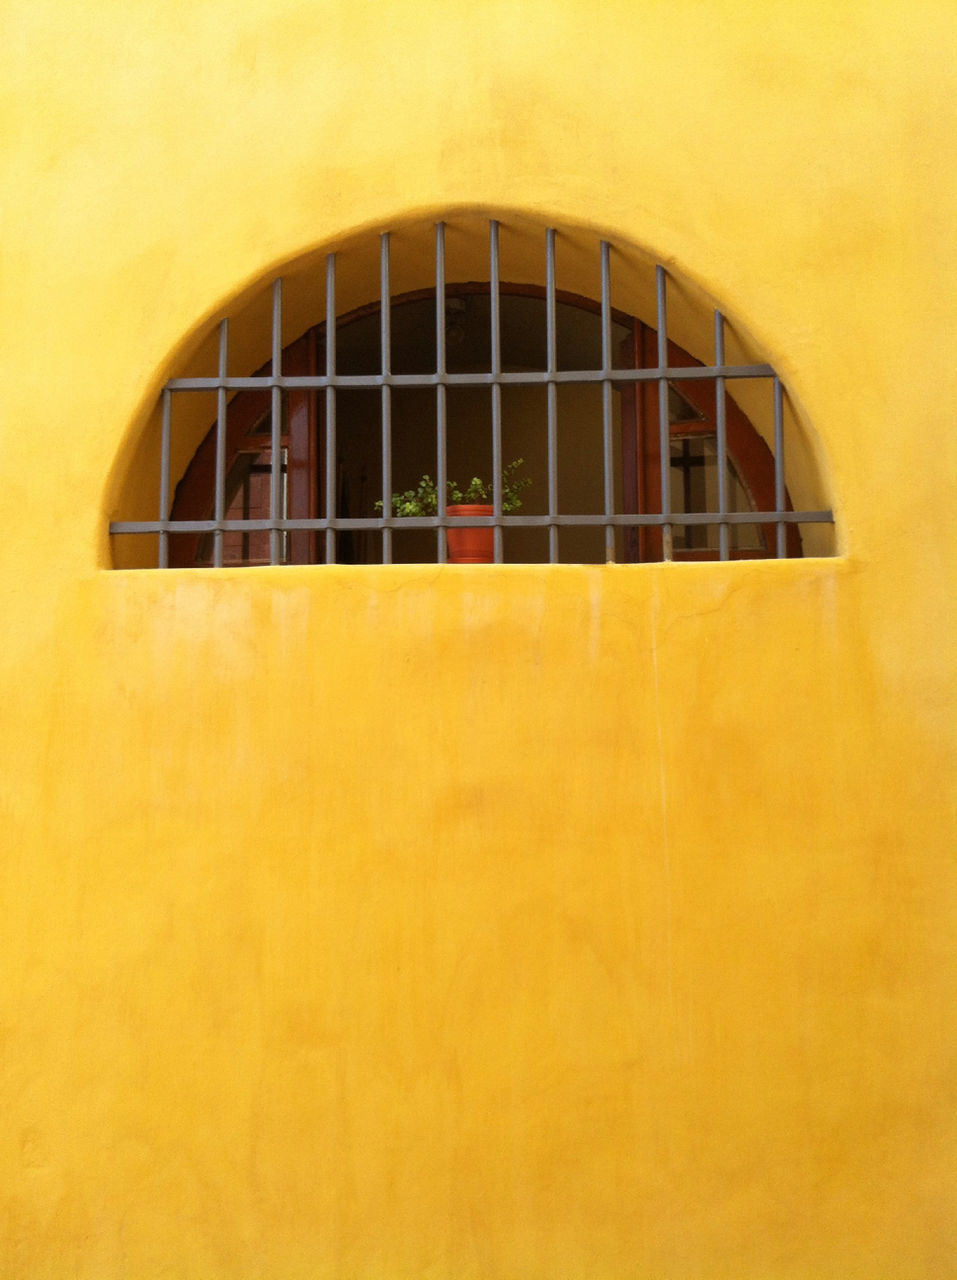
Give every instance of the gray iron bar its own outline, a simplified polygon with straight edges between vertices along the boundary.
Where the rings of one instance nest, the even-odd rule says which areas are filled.
[[[445,224],[439,221],[435,228],[435,264],[436,374],[440,378],[446,374],[445,255]],[[437,380],[436,389],[437,502],[438,517],[445,518],[447,505],[447,461],[446,448],[447,426],[447,401],[446,384]],[[437,563],[446,563],[447,555],[446,540],[440,527],[437,536]]]
[[[158,567],[167,568],[169,564],[169,536],[166,526],[170,516],[170,470],[172,393],[165,388],[162,395],[161,443],[159,513],[162,526],[159,531],[159,552]]]
[[[716,402],[716,429],[718,484],[718,514],[723,517],[727,514],[728,506],[727,463],[727,433],[725,387],[724,377],[717,377],[715,386]],[[716,309],[714,315],[715,366],[724,365],[724,319],[722,313]],[[723,561],[728,560],[730,551],[729,526],[723,518],[719,524],[719,558]]]
[[[328,565],[336,562],[336,527],[334,522],[337,515],[336,486],[337,473],[336,422],[336,396],[334,383],[330,382],[326,386],[325,409],[325,430],[326,434],[325,463],[325,500],[326,512],[325,560]],[[326,371],[328,379],[334,379],[336,370],[336,254],[326,255]]]
[[[499,222],[490,219],[490,306],[491,328],[491,373],[493,380],[491,389],[492,437],[493,510],[496,517],[501,517],[503,500],[502,483],[502,407],[500,375],[501,371],[500,263],[499,248]],[[494,563],[503,563],[503,535],[501,523],[496,522],[494,533]]]
[[[381,236],[380,285],[380,323],[381,369],[384,378],[391,374],[391,295],[390,272],[390,237],[388,231]],[[383,382],[381,390],[382,478],[381,498],[383,518],[391,515],[392,473],[392,407],[391,384]],[[392,529],[387,526],[382,529],[382,564],[392,563]]]
[[[171,392],[214,391],[223,385],[229,390],[265,389],[276,383],[285,390],[323,389],[331,385],[344,388],[367,389],[389,385],[394,387],[489,386],[493,384],[492,373],[470,372],[440,374],[383,374],[330,376],[324,375],[291,375],[274,379],[267,375],[248,377],[173,379],[165,385]],[[615,383],[658,381],[662,376],[690,381],[713,381],[718,375],[729,380],[774,378],[774,369],[769,365],[748,365],[744,366],[682,366],[608,370],[608,378]],[[599,369],[552,372],[528,371],[503,372],[499,377],[502,384],[537,386],[550,382],[579,384],[605,381],[605,372]]]
[[[276,522],[286,513],[282,509],[282,389],[277,385],[273,385],[271,392],[271,457],[270,480],[270,520]],[[282,277],[274,280],[273,291],[272,324],[272,359],[271,370],[274,378],[281,377],[282,341]],[[281,563],[282,536],[277,522],[270,530],[270,564],[275,565]]]
[[[613,409],[613,385],[610,379],[606,376],[602,383],[603,464],[604,486],[604,513],[609,516],[614,515]],[[607,375],[613,365],[611,327],[610,244],[603,240],[600,247],[601,259],[601,321],[602,343],[602,370]],[[614,525],[605,524],[605,557],[607,564],[615,561],[615,540]]]
[[[214,510],[216,525],[213,536],[214,554],[214,567],[223,567],[223,540],[222,523],[225,517],[225,477],[226,455],[227,405],[227,392],[223,381],[217,392],[217,409]],[[221,381],[226,379],[228,371],[228,319],[224,318],[219,325],[219,374]]]
[[[323,518],[284,519],[279,522],[282,531],[325,530],[333,525],[345,529],[418,528],[446,528],[453,522],[447,517],[373,518],[338,518],[333,522]],[[601,526],[610,521],[615,527],[662,527],[663,517],[659,514],[617,514],[610,517],[603,513],[551,517],[547,515],[503,516],[500,520],[505,527],[547,527],[553,520],[562,526]],[[764,511],[728,512],[726,518],[730,525],[756,525],[772,523],[780,519],[784,524],[833,523],[834,518],[832,510],[805,511]],[[164,522],[171,533],[212,532],[219,526],[225,531],[266,531],[272,526],[269,519],[242,520],[234,519],[218,523],[214,520],[188,520]],[[158,534],[165,524],[158,521],[117,521],[110,524],[110,534]],[[674,525],[685,526],[714,524],[713,512],[671,513],[668,518]],[[473,527],[495,527],[496,517],[455,517],[455,523]]]
[[[555,230],[550,228],[546,231],[546,307],[547,371],[545,376],[547,383],[547,462],[548,484],[549,544],[549,563],[557,563],[559,555],[558,528],[556,522],[558,514],[557,427],[557,368]]]
[[[661,482],[661,515],[667,518],[671,513],[670,476],[670,430],[668,397],[667,356],[667,324],[666,273],[659,264],[656,269],[657,320],[657,351],[658,375],[660,468]],[[666,519],[662,522],[662,552],[664,560],[669,561],[673,558],[673,536],[671,523]]]
[[[782,384],[776,376],[773,383],[774,404],[775,503],[779,517],[776,532],[776,554],[778,558],[785,558],[787,553],[786,540],[786,524],[780,517],[786,507],[786,497],[784,461],[783,403]]]

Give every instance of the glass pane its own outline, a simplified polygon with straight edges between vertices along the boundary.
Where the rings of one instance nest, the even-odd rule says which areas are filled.
[[[269,436],[271,432],[271,427],[272,417],[271,410],[266,410],[253,424],[247,433],[248,437]]]
[[[668,383],[668,398],[669,420],[672,424],[704,420],[704,415],[697,410],[675,387],[672,383]]]
[[[671,506],[674,513],[715,513],[719,510],[717,447],[715,436],[697,436],[673,438],[671,444]],[[719,534],[717,525],[691,525],[675,528],[675,549],[680,550],[719,550]],[[744,512],[756,510],[751,496],[728,457],[727,462],[727,504],[729,512]],[[733,524],[729,526],[731,550],[764,550],[765,546],[762,525]]]

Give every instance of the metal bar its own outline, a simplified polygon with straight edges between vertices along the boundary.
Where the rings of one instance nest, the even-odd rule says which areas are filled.
[[[725,388],[725,378],[717,377],[715,383],[716,405],[716,429],[718,484],[718,511],[721,518],[727,514],[728,506],[727,463],[727,432]],[[714,315],[715,366],[724,365],[724,321],[722,313],[716,309]],[[730,547],[729,526],[723,518],[719,524],[719,559],[725,561],[729,559]]]
[[[774,431],[775,503],[779,517],[776,530],[776,554],[779,559],[787,556],[786,524],[779,516],[785,511],[786,499],[784,456],[783,403],[782,384],[776,376],[773,383],[774,392]]]
[[[172,396],[168,389],[164,389],[162,396],[161,441],[159,509],[159,515],[162,526],[159,531],[159,546],[158,567],[167,568],[169,564],[169,537],[166,525],[170,516],[170,473]]]
[[[222,522],[225,517],[225,484],[227,417],[227,393],[225,382],[228,372],[228,318],[224,318],[219,325],[219,369],[220,385],[217,392],[217,407],[214,512],[216,524],[213,535],[214,567],[223,567],[223,541]]]
[[[271,388],[271,454],[270,477],[270,520],[276,523],[285,513],[282,508],[282,391],[278,384]],[[272,325],[272,355],[271,370],[274,378],[281,377],[282,345],[282,280],[280,276],[274,281],[273,290]],[[270,530],[270,564],[275,565],[281,563],[282,536],[277,523]]]
[[[553,520],[563,527],[600,526],[609,521],[616,527],[661,527],[664,518],[659,514],[617,514],[609,517],[603,513],[551,517],[547,515],[502,516],[504,527],[547,527]],[[755,525],[774,523],[779,517],[784,524],[834,523],[833,510],[810,510],[806,511],[763,511],[729,512],[726,519],[730,525]],[[214,531],[218,526],[216,520],[190,520],[162,522],[155,521],[117,521],[110,524],[110,534],[158,534],[164,526],[174,533],[198,533]],[[334,522],[337,528],[368,530],[384,528],[429,528],[448,527],[452,521],[447,517],[337,518]],[[279,523],[282,531],[326,530],[334,523],[324,518],[282,519]],[[271,525],[270,519],[239,520],[223,520],[219,526],[225,531],[267,531]],[[672,514],[669,518],[673,524],[681,526],[714,524],[714,512]],[[495,516],[456,518],[456,522],[469,526],[494,527]]]
[[[436,372],[440,377],[446,373],[445,292],[445,223],[439,222],[435,226]],[[447,401],[445,384],[439,380],[436,385],[437,516],[445,518],[447,506],[447,458],[446,454],[447,420]],[[446,563],[447,555],[446,540],[441,527],[437,534],[437,563]]]
[[[253,471],[252,467],[244,480],[242,487],[242,518],[244,526],[241,538],[241,560],[247,562],[250,558],[250,532],[248,528],[248,522],[250,518],[250,494],[249,479]]]
[[[549,540],[549,563],[558,563],[559,553],[558,529],[556,522],[558,514],[557,425],[557,335],[556,300],[555,232],[552,227],[546,231],[546,333],[547,355],[546,359],[547,399],[547,453]]]
[[[613,411],[613,384],[607,376],[612,366],[610,258],[610,244],[606,241],[601,241],[601,321],[602,343],[602,371],[606,376],[602,383],[603,468],[604,486],[604,509],[607,516],[614,515]],[[614,526],[609,523],[605,527],[605,559],[608,564],[615,561],[615,539]]]
[[[380,325],[381,371],[384,378],[391,374],[391,295],[390,272],[390,237],[387,231],[380,238]],[[392,472],[392,404],[391,385],[384,381],[381,387],[382,484],[381,489],[382,517],[391,516]],[[382,531],[382,564],[392,563],[392,529],[385,526]]]
[[[493,380],[491,389],[492,437],[493,510],[497,520],[502,516],[503,496],[502,472],[503,468],[502,441],[501,356],[500,276],[499,223],[490,219],[490,275],[491,373]],[[494,563],[502,563],[504,551],[502,526],[497,521],[494,531]]]
[[[492,373],[476,372],[449,373],[430,374],[310,375],[291,375],[273,379],[269,374],[256,377],[200,378],[175,379],[166,384],[171,392],[214,391],[224,385],[229,391],[265,389],[277,384],[284,390],[326,389],[329,385],[346,389],[369,389],[383,386],[425,388],[438,386],[492,386]],[[774,368],[768,365],[723,366],[689,366],[613,369],[607,373],[613,383],[634,383],[658,380],[662,377],[692,381],[713,381],[718,375],[729,380],[774,378]],[[500,380],[503,384],[537,386],[552,382],[573,384],[598,383],[606,379],[604,370],[585,370],[544,372],[531,370],[501,373]]]
[[[659,264],[656,269],[657,335],[660,464],[661,488],[661,514],[665,518],[662,523],[662,554],[665,561],[673,560],[673,536],[671,522],[666,519],[671,513],[670,476],[670,432],[668,396],[667,355],[667,317],[666,272]]]
[[[336,391],[334,384],[330,383],[326,386],[325,409],[325,470],[325,504],[327,521],[334,521],[338,514],[337,506]],[[326,370],[327,378],[334,378],[336,370],[336,254],[326,255]],[[327,523],[325,533],[325,559],[327,564],[336,563],[336,534],[334,524]]]

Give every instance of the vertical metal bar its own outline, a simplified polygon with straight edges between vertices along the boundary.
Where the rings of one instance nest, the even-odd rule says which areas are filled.
[[[282,447],[281,501],[280,508],[285,519],[289,511],[289,479],[288,475],[289,457],[288,445]],[[283,532],[281,536],[281,562],[286,563],[289,557],[289,532]]]
[[[606,375],[602,385],[604,508],[606,516],[614,515],[613,426],[613,386],[609,375],[613,365],[611,327],[610,244],[602,240],[600,249],[601,255],[601,323],[602,345],[602,371]],[[605,525],[605,560],[609,564],[615,560],[615,529],[610,523]]]
[[[490,277],[491,371],[493,379],[491,391],[492,421],[492,450],[493,508],[496,521],[502,516],[503,492],[502,476],[503,464],[502,452],[501,343],[499,223],[490,219],[489,229],[490,239]],[[494,561],[497,565],[503,561],[503,529],[497,522],[494,529]]]
[[[775,376],[773,385],[774,397],[774,450],[775,480],[775,504],[777,513],[783,513],[786,508],[783,414],[783,389],[780,380]],[[779,520],[776,527],[776,558],[785,558],[787,554],[787,527],[786,522]]]
[[[247,522],[250,518],[250,480],[254,470],[250,469],[243,481],[242,489],[241,519]],[[250,557],[250,535],[248,530],[244,529],[241,535],[241,561],[248,561]]]
[[[727,456],[726,379],[719,375],[716,379],[716,429],[718,484],[718,510],[720,517],[728,514]],[[721,368],[725,363],[724,322],[722,313],[716,309],[714,315],[715,364]],[[725,561],[729,559],[730,549],[729,526],[726,520],[719,522],[719,559]]]
[[[446,372],[445,226],[444,222],[438,222],[435,229],[436,329],[436,373],[441,378]],[[436,387],[437,501],[437,513],[440,519],[446,517],[447,499],[447,461],[446,448],[447,426],[447,399],[445,386],[440,380]],[[437,563],[446,563],[446,530],[440,526],[437,530]]]
[[[325,430],[326,434],[325,465],[325,513],[328,521],[333,522],[337,514],[337,458],[336,435],[336,397],[334,385],[327,385],[325,399]],[[336,372],[336,254],[327,255],[326,266],[326,376],[334,379]],[[336,531],[331,523],[326,529],[325,544],[325,560],[328,565],[336,562]]]
[[[225,490],[227,411],[227,392],[224,384],[228,373],[228,319],[222,319],[219,328],[219,352],[218,375],[220,382],[217,392],[217,411],[214,517],[216,524],[214,531],[214,567],[223,567],[223,532],[221,524],[225,517]]]
[[[672,524],[667,518],[671,515],[669,392],[667,377],[660,377],[658,381],[659,397],[659,431],[661,488],[662,542],[663,559],[669,561],[673,559],[673,539]],[[657,359],[659,372],[667,367],[667,318],[666,273],[663,267],[658,264],[656,271],[657,313]]]
[[[282,507],[282,420],[282,393],[278,384],[271,387],[271,456],[270,479],[270,564],[275,565],[281,563],[281,533],[278,527],[278,521],[284,514]],[[281,377],[282,341],[282,278],[277,278],[273,283],[272,316],[272,375],[274,379]]]
[[[557,563],[559,554],[558,527],[554,522],[558,514],[557,425],[557,384],[554,378],[557,368],[555,235],[554,229],[549,228],[546,233],[546,310],[547,372],[549,376],[547,383],[547,446],[549,538],[549,563]]]
[[[170,514],[170,472],[172,393],[167,386],[162,393],[161,443],[159,506],[159,518],[162,523],[168,521]],[[160,568],[167,568],[169,564],[169,535],[167,529],[161,529],[159,536],[159,554],[158,563]]]
[[[387,231],[380,237],[380,325],[381,371],[385,378],[391,374],[391,295],[390,272],[390,236]],[[381,392],[382,478],[381,497],[383,517],[392,516],[392,408],[391,385],[383,384]],[[387,528],[382,530],[382,562],[389,565],[392,561],[392,530]]]

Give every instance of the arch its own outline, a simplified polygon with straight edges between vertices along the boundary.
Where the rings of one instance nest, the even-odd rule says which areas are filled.
[[[453,264],[475,264],[475,216],[454,228],[437,224],[433,281],[421,284],[422,262],[399,269],[391,235],[364,239],[328,257],[321,290],[312,256],[218,328],[220,347],[214,374],[208,349],[166,387],[160,470],[165,470],[160,519],[115,522],[111,532],[159,534],[161,564],[203,563],[202,545],[213,543],[212,563],[225,563],[223,549],[240,532],[247,546],[268,534],[271,563],[444,558],[444,530],[450,521],[443,500],[430,516],[398,526],[388,505],[392,479],[401,488],[411,477],[392,474],[385,419],[412,390],[435,401],[426,435],[438,434],[431,472],[453,479],[457,462],[446,447],[458,428],[448,406],[481,391],[490,407],[487,429],[490,513],[475,518],[494,527],[497,560],[638,560],[802,554],[801,526],[812,534],[812,551],[828,550],[833,521],[814,459],[777,377],[719,312],[714,312],[715,355],[688,349],[677,339],[701,341],[702,303],[695,291],[637,254],[596,243],[598,296],[556,286],[557,266],[575,286],[587,283],[580,238],[548,231],[539,279],[521,254],[517,276],[505,276],[505,244],[510,234],[527,248],[528,231],[486,223],[490,249],[484,278],[450,274]],[[502,405],[520,394],[543,403],[538,416],[548,455],[526,469],[533,486],[522,515],[503,511],[493,472],[509,460]],[[673,458],[661,468],[660,391],[664,388],[697,419],[667,423],[668,439],[683,441],[677,465],[689,494],[691,467],[703,468],[716,495],[688,511],[653,476],[667,477]],[[347,415],[363,394],[380,400],[381,458],[353,474],[340,446],[358,431]],[[228,509],[226,481],[238,456],[250,462],[246,481],[264,465],[269,469],[270,504],[254,516]],[[405,374],[393,361],[409,338],[408,318],[417,307],[419,346],[431,315],[432,362]],[[575,472],[601,478],[603,501],[596,508],[577,495],[570,509],[558,492]],[[588,463],[558,466],[571,423],[578,444],[600,432]],[[469,319],[464,365],[447,338],[472,311],[482,313],[482,342]],[[431,530],[433,552],[391,554],[421,530]],[[516,355],[507,329],[524,306],[524,354]],[[585,356],[565,359],[562,328],[576,329]],[[379,256],[380,296],[369,296],[369,250]],[[251,366],[248,357],[265,343],[273,345],[270,359]],[[356,507],[360,473],[367,490]],[[379,554],[369,551],[370,540],[382,540]],[[179,410],[191,398],[192,419]],[[421,257],[422,236],[410,243]],[[417,287],[398,291],[395,279]],[[391,301],[383,324],[382,297]],[[343,503],[339,481],[351,492]],[[393,359],[382,357],[384,338]],[[501,344],[496,366],[491,346]],[[764,387],[763,407],[754,388]]]

